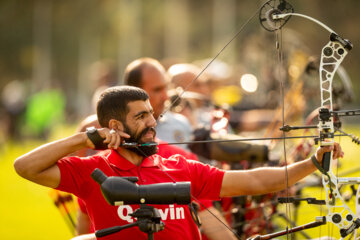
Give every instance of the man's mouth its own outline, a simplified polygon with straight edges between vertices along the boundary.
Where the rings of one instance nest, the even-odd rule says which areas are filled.
[[[142,133],[142,137],[146,139],[148,141],[153,141],[154,137],[155,139],[156,133],[155,129],[151,128],[149,129],[143,134]]]

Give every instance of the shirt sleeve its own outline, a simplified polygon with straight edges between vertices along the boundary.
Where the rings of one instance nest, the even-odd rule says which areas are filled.
[[[90,162],[87,158],[71,157],[66,157],[59,160],[57,164],[60,170],[61,177],[59,186],[55,189],[72,193],[77,196],[81,198],[85,198],[87,194],[91,193],[91,185],[92,187],[91,180]]]
[[[191,180],[191,189],[193,196],[200,200],[203,199],[215,200],[219,200],[220,192],[223,178],[225,171],[209,165],[196,161],[191,160],[187,160],[189,173]]]

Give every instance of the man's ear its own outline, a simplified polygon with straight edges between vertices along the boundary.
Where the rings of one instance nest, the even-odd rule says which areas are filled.
[[[109,122],[109,128],[112,129],[123,131],[124,129],[123,123],[120,121],[115,119],[111,119]]]

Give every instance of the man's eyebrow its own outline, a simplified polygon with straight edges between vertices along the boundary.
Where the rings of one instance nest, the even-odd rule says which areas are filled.
[[[150,114],[148,113],[152,114],[154,112],[153,109],[151,109],[148,111],[143,110],[145,111],[141,111],[134,115],[134,117],[137,117],[144,114]]]
[[[164,86],[158,86],[153,89],[155,91],[159,91],[164,89],[167,88],[167,85],[162,85]]]

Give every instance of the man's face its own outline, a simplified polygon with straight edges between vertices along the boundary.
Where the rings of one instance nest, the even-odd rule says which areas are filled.
[[[154,111],[154,117],[157,119],[161,115],[164,110],[164,104],[167,99],[168,101],[167,88],[168,82],[164,70],[153,66],[149,66],[144,68],[142,74],[142,88],[148,93],[151,105]]]
[[[130,138],[124,140],[127,142],[131,142],[142,143],[153,142],[155,141],[156,131],[155,132],[156,121],[153,116],[153,111],[151,106],[149,100],[145,101],[136,101],[128,103],[129,112],[127,115],[125,123],[123,123],[124,127],[124,131],[130,135]],[[158,149],[157,150],[157,146],[141,146],[137,148],[130,148],[128,149],[142,156],[146,157],[156,153]]]

